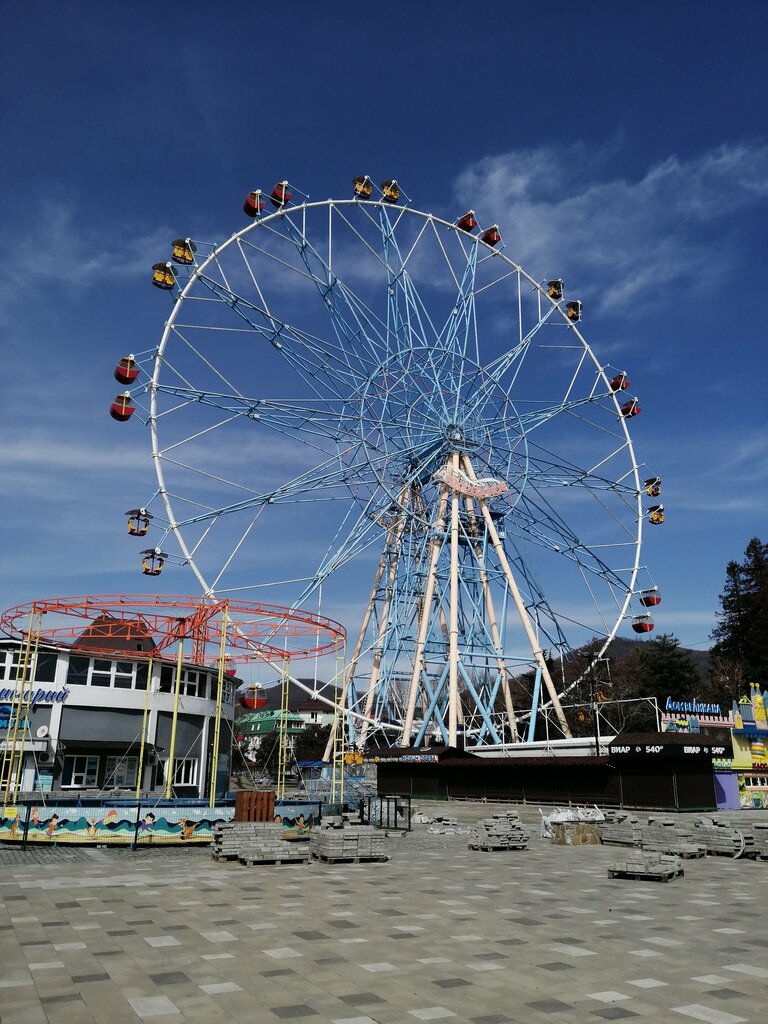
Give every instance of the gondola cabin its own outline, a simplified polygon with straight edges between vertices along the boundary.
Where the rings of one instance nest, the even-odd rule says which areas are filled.
[[[582,318],[582,303],[578,299],[567,302],[565,311],[566,313],[566,317],[572,322],[579,322]]]
[[[129,510],[126,514],[127,520],[128,535],[142,537],[147,534],[152,516],[146,509],[141,508]]]
[[[478,224],[474,211],[470,210],[457,220],[456,225],[458,229],[466,232],[470,232],[477,228]]]
[[[632,621],[632,629],[639,634],[649,633],[653,631],[655,624],[650,614],[642,614],[634,617]]]
[[[620,408],[621,416],[626,419],[631,418],[641,413],[641,409],[639,403],[639,399],[635,397],[624,403]]]
[[[139,375],[139,368],[132,354],[128,356],[121,358],[114,370],[114,377],[120,384],[127,385],[131,385]]]
[[[170,261],[165,263],[157,263],[153,265],[153,271],[152,284],[156,287],[163,290],[171,290],[175,284],[176,272]]]
[[[657,588],[653,588],[642,592],[639,598],[640,604],[645,607],[654,607],[660,605],[662,601],[661,595],[658,592]]]
[[[564,283],[562,279],[555,279],[547,282],[547,294],[549,298],[558,303],[563,298],[564,290]]]
[[[267,696],[263,687],[258,684],[250,684],[238,692],[238,702],[241,706],[251,710],[260,710],[266,706],[267,700]]]
[[[191,265],[194,261],[194,254],[197,250],[196,245],[189,239],[175,239],[172,244],[172,259],[175,263],[183,265]]]
[[[643,484],[644,489],[647,496],[655,498],[661,495],[661,479],[658,477],[654,477],[645,480]]]
[[[353,187],[354,197],[358,199],[365,200],[371,199],[373,188],[373,184],[369,176],[365,175],[356,177],[353,181]]]
[[[383,181],[381,187],[383,200],[388,203],[397,203],[400,197],[400,189],[396,179],[391,179]]]
[[[136,408],[132,402],[130,392],[128,391],[116,396],[110,407],[110,414],[112,418],[119,422],[124,422],[130,419],[134,415]]]
[[[270,195],[270,201],[274,207],[279,209],[285,206],[291,200],[292,196],[288,180],[276,183]]]
[[[260,189],[249,192],[243,204],[243,210],[246,215],[252,218],[259,216],[266,206]]]
[[[498,245],[501,241],[501,236],[500,231],[497,225],[493,225],[481,234],[481,241],[492,247]]]
[[[654,505],[649,508],[648,515],[649,522],[653,525],[659,525],[663,524],[665,520],[664,509],[664,505]]]
[[[630,383],[626,372],[622,371],[611,379],[609,386],[612,392],[616,392],[622,390],[626,390],[629,386]]]
[[[167,556],[165,553],[156,548],[152,548],[141,552],[143,556],[142,563],[142,574],[150,576],[159,576],[162,572]]]

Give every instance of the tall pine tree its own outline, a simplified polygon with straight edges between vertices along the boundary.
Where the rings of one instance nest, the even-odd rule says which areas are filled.
[[[715,644],[712,650],[713,655],[728,659],[740,666],[749,682],[768,683],[768,545],[753,537],[747,545],[743,562],[730,561],[727,566],[724,592],[720,595],[721,611],[718,615],[719,622],[712,634]]]

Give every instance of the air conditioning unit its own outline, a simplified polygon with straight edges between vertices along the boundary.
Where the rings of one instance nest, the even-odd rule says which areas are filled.
[[[149,751],[147,754],[147,765],[151,767],[155,766],[158,762],[158,757],[156,751]]]
[[[40,754],[37,759],[38,764],[43,765],[52,765],[55,761],[55,751],[48,749]]]

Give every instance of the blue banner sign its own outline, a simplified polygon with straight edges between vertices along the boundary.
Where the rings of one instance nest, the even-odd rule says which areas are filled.
[[[668,696],[666,700],[665,709],[666,712],[691,714],[696,715],[707,715],[722,716],[721,706],[718,704],[701,702],[695,699],[691,701],[677,701]]]

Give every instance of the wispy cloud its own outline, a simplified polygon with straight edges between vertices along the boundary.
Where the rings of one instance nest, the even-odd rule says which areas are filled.
[[[609,176],[609,150],[593,152],[580,143],[569,146],[523,149],[485,158],[465,169],[454,185],[459,203],[481,204],[500,223],[507,253],[536,275],[564,276],[575,285],[600,287],[600,307],[614,310],[641,295],[647,303],[661,285],[711,283],[729,262],[727,248],[732,225],[723,222],[768,200],[768,145],[724,145],[687,160],[674,155],[650,167],[635,178]]]

